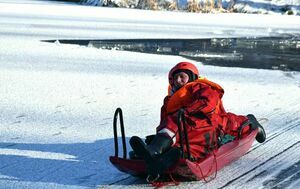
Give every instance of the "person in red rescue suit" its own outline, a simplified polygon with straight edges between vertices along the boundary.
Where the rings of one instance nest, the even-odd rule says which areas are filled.
[[[159,125],[156,130],[156,135],[151,138],[150,142],[146,140],[147,146],[141,138],[134,136],[129,140],[134,153],[144,159],[147,165],[148,173],[155,177],[159,176],[162,172],[178,160],[181,153],[186,153],[186,149],[182,152],[178,151],[180,144],[178,130],[178,111],[183,109],[187,129],[190,152],[193,159],[205,158],[211,151],[218,147],[220,138],[226,134],[236,137],[238,136],[238,129],[243,125],[247,125],[241,134],[248,133],[250,127],[260,129],[256,137],[259,143],[265,141],[266,135],[263,128],[252,114],[245,116],[227,112],[225,110],[221,99],[224,94],[223,88],[219,85],[205,78],[199,77],[199,72],[196,66],[188,62],[180,62],[171,69],[169,73],[169,85],[168,94],[165,98],[161,111],[161,120]],[[168,154],[174,156],[172,157],[163,154]],[[170,149],[178,149],[170,152]]]

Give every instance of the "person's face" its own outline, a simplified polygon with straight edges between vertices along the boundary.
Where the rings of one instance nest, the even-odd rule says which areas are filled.
[[[174,85],[179,88],[180,88],[186,84],[187,82],[188,84],[189,79],[189,75],[184,72],[180,72],[174,75]]]

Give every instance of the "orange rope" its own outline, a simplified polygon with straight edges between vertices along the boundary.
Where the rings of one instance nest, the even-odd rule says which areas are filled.
[[[160,188],[164,186],[176,186],[180,184],[180,182],[175,180],[171,174],[170,172],[168,175],[170,177],[171,181],[167,182],[160,181],[162,182],[157,181],[151,182],[151,185],[156,188]]]
[[[201,168],[198,163],[196,164],[201,174],[201,176],[206,183],[210,182],[211,181],[216,178],[217,174],[217,163],[216,156],[214,151],[212,151],[214,158],[215,166],[216,170],[215,168],[215,174],[212,178],[212,179],[209,180],[205,179],[209,176],[208,175],[211,171],[213,166],[211,166],[210,170],[206,173],[208,174],[204,176],[203,172]]]

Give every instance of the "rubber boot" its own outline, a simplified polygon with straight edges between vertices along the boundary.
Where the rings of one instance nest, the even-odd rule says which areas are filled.
[[[171,166],[179,159],[180,155],[180,150],[173,150],[175,149],[169,150],[172,144],[172,140],[169,137],[162,134],[157,134],[148,146],[144,143],[142,139],[136,136],[133,136],[129,141],[132,148],[136,154],[144,159],[147,166],[147,170],[149,175],[152,179],[151,180],[153,181],[158,179],[163,173],[163,172]],[[170,155],[167,155],[169,151]],[[165,155],[164,157],[164,152],[166,152]]]
[[[141,157],[137,156],[137,154],[133,151],[129,151],[129,159],[141,159]]]
[[[152,135],[150,135],[146,136],[145,141],[146,144],[148,145],[152,142],[156,135],[154,134]]]
[[[248,120],[249,119],[251,127],[254,129],[258,128],[258,132],[256,136],[256,140],[260,143],[263,143],[266,139],[266,135],[265,131],[263,127],[257,120],[254,115],[250,114],[248,115],[247,116]]]
[[[148,175],[146,179],[149,183],[151,183],[157,180],[163,173],[174,165],[178,161],[181,156],[181,152],[180,148],[176,147],[172,147],[164,153],[159,156],[156,156],[152,165],[148,166],[147,172],[148,170]]]
[[[148,145],[152,142],[155,137],[155,134],[151,135],[146,136],[145,141],[146,145]],[[134,151],[130,151],[129,154],[129,158],[132,159],[141,159],[141,157],[137,155]]]

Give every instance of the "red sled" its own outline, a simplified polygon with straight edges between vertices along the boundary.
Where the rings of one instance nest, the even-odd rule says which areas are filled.
[[[207,178],[212,175],[215,177],[218,170],[222,169],[222,168],[238,159],[246,153],[251,147],[253,143],[258,132],[258,129],[251,130],[247,135],[241,135],[242,131],[248,124],[247,122],[240,127],[238,137],[232,141],[222,145],[218,148],[212,151],[205,159],[201,159],[197,161],[193,161],[188,154],[187,158],[181,157],[177,163],[167,170],[165,172],[166,175],[170,175],[177,176],[180,178],[185,178],[188,180],[199,180],[203,179],[206,181]],[[122,111],[119,107],[115,112],[114,123],[114,130],[115,152],[115,156],[110,156],[110,162],[118,169],[123,172],[130,174],[134,176],[145,177],[147,176],[147,172],[146,165],[144,160],[138,159],[131,159],[127,158],[125,135],[123,121]],[[116,125],[117,121],[117,116],[119,113],[123,147],[123,158],[118,157],[118,146],[117,129]],[[181,132],[182,124],[180,123],[184,122],[181,115],[179,115],[178,126],[180,134]],[[186,129],[184,123],[183,126],[184,134],[186,134]],[[186,147],[188,147],[188,141],[186,141]]]

